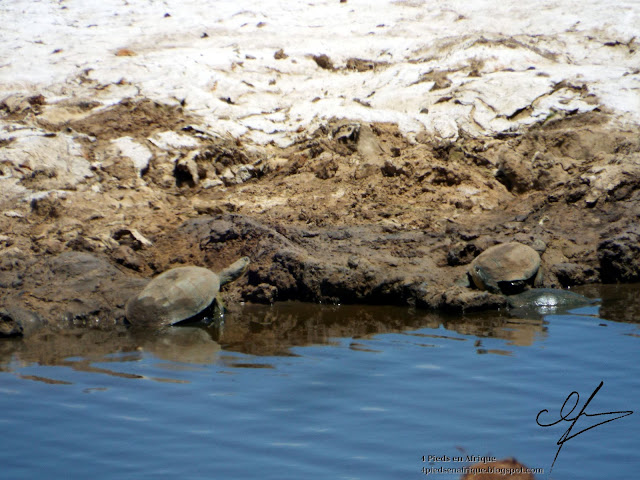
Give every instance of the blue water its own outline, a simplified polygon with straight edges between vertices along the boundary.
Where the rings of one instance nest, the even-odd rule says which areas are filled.
[[[541,319],[507,321],[497,316],[427,319],[424,326],[416,326],[416,315],[404,309],[384,309],[384,320],[410,323],[406,330],[328,338],[317,344],[317,333],[307,342],[271,339],[279,354],[251,355],[234,339],[234,351],[223,348],[197,328],[192,342],[176,341],[171,337],[104,339],[97,332],[82,355],[39,354],[20,342],[5,343],[0,360],[0,479],[213,479],[407,479],[424,477],[422,467],[460,468],[468,462],[423,462],[421,456],[458,457],[475,456],[514,457],[529,467],[545,470],[535,478],[572,479],[635,479],[640,467],[640,411],[588,431],[564,443],[549,477],[550,467],[568,422],[544,429],[536,424],[536,414],[545,407],[550,413],[545,422],[555,420],[566,397],[574,390],[581,394],[576,414],[602,380],[604,384],[585,411],[592,413],[638,409],[640,394],[640,329],[637,324],[598,318],[598,307],[587,307],[575,314],[551,315]],[[376,308],[340,307],[323,311],[322,320],[330,323],[332,315],[376,318]],[[268,314],[271,322],[293,322],[285,306]],[[572,433],[612,416],[579,419]],[[437,474],[428,478],[453,479],[461,475]],[[225,333],[218,340],[225,346]]]

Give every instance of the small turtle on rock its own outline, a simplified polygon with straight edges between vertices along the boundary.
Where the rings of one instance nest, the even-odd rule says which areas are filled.
[[[471,262],[468,273],[474,285],[481,290],[487,290],[493,293],[503,293],[509,295],[523,291],[529,286],[539,286],[542,281],[541,259],[537,251],[532,248],[517,242],[511,242],[496,245],[487,249],[479,255]]]
[[[193,266],[178,267],[169,270],[156,277],[138,294],[129,300],[126,306],[126,317],[128,321],[135,325],[155,326],[159,327],[173,325],[191,318],[211,308],[220,312],[224,311],[224,307],[219,296],[220,287],[240,277],[248,268],[250,261],[248,257],[243,257],[217,274],[206,268]]]

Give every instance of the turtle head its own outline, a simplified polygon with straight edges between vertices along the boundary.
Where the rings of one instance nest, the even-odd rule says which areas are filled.
[[[479,289],[488,291],[492,293],[501,293],[499,286],[490,277],[482,266],[478,265],[473,265],[470,274],[471,279],[474,285]]]
[[[473,265],[469,275],[473,283],[478,289],[483,290],[487,289],[486,283],[487,285],[487,279],[483,269],[477,265]]]
[[[219,272],[220,285],[224,285],[239,278],[241,276],[246,272],[250,264],[250,258],[245,256],[241,258],[226,268]]]

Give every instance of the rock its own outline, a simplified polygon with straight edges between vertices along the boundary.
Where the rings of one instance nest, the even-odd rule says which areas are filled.
[[[331,60],[326,54],[322,54],[320,55],[313,55],[312,58],[320,68],[327,70],[335,70],[335,69]]]
[[[511,191],[522,193],[532,190],[543,190],[552,188],[557,185],[566,183],[570,177],[565,171],[561,163],[551,155],[536,152],[530,160],[509,149],[501,152],[499,156],[498,167],[496,177]]]
[[[364,160],[364,164],[370,164],[382,167],[384,164],[384,160],[382,157],[384,151],[371,127],[367,124],[360,125],[360,127],[357,139],[357,151]]]
[[[224,182],[219,179],[220,178],[214,177],[216,178],[206,178],[201,181],[200,184],[202,188],[207,189],[213,188],[215,187],[224,185]]]
[[[30,202],[30,206],[33,213],[42,217],[57,218],[64,210],[64,205],[63,201],[65,200],[64,196],[56,193],[49,193],[44,195],[38,195],[32,198]]]
[[[198,170],[198,166],[195,159],[199,152],[193,151],[185,156],[178,159],[175,165],[175,169],[174,174],[176,179],[176,183],[178,187],[182,186],[186,183],[190,188],[198,185],[200,178]]]
[[[386,255],[378,255],[374,262],[369,260],[371,250],[354,248],[360,241],[377,242],[381,235],[392,236],[385,233],[370,234],[366,227],[326,230],[311,232],[291,226],[277,229],[243,216],[226,214],[218,217],[200,217],[187,221],[180,230],[180,234],[192,238],[194,243],[213,255],[221,248],[236,245],[244,252],[256,259],[256,265],[248,272],[247,281],[252,288],[246,287],[244,291],[262,301],[270,300],[277,293],[277,301],[292,300],[328,303],[357,303],[406,305],[416,301],[417,291],[412,287],[426,281],[423,273],[432,271],[433,265],[428,259],[410,264],[403,262],[401,268],[389,266],[397,260]],[[254,245],[251,251],[246,250],[249,245]]]
[[[344,120],[337,123],[331,132],[330,138],[340,144],[349,146],[351,151],[357,150],[357,146],[360,136],[361,126],[360,124]]]
[[[592,283],[598,281],[598,274],[593,268],[581,264],[566,262],[562,262],[553,265],[550,270],[553,275],[555,275],[559,282],[563,287],[567,287],[575,285],[581,285],[587,283]]]
[[[23,278],[22,274],[18,272],[8,271],[0,271],[0,288],[6,288],[4,289],[15,288],[19,288],[23,283]]]
[[[248,299],[253,302],[263,304],[273,304],[276,300],[278,296],[278,288],[272,285],[265,283],[261,283],[255,287],[248,296]]]
[[[58,254],[62,252],[64,248],[64,244],[58,240],[54,238],[45,238],[39,241],[38,240],[38,245],[45,253],[50,255],[54,255]]]
[[[532,248],[517,242],[511,242],[490,247],[473,260],[469,268],[469,274],[476,287],[481,290],[488,290],[494,293],[516,293],[525,289],[527,285],[540,284],[542,279],[540,266],[541,260],[539,254]]]
[[[9,304],[7,307],[0,309],[0,337],[27,336],[31,335],[47,323],[39,316],[39,315],[27,309],[14,305]]]
[[[341,152],[338,148],[333,149],[342,155],[349,155],[354,152],[358,153],[361,160],[357,167],[355,174],[357,179],[364,178],[380,172],[383,168],[385,164],[384,155],[384,151],[370,125],[351,122],[345,120],[337,123],[331,133],[330,138],[345,151]]]
[[[634,191],[640,189],[640,160],[636,157],[635,162],[622,162],[618,159],[613,159],[609,164],[592,167],[588,172],[579,178],[579,185],[583,185],[583,190],[585,194],[585,201],[588,206],[593,206],[599,201],[618,201],[628,199]]]
[[[112,258],[118,263],[122,265],[127,268],[134,270],[139,271],[143,268],[144,264],[143,260],[131,247],[124,245],[122,245],[115,249],[112,254]]]
[[[640,281],[640,227],[634,225],[626,231],[608,239],[601,241],[597,248],[598,258],[600,262],[600,272],[601,280],[606,283],[612,283],[621,282],[628,283]]]
[[[26,216],[25,215],[19,212],[13,210],[9,210],[3,212],[6,217],[13,218],[23,218]]]
[[[222,214],[223,210],[220,205],[215,202],[209,201],[195,197],[192,201],[192,207],[198,214],[203,215],[215,215]]]
[[[141,234],[137,229],[127,227],[118,229],[113,233],[112,238],[122,245],[126,245],[134,249],[134,250],[138,250],[144,247],[149,247],[153,245],[153,243]]]
[[[449,250],[447,254],[447,264],[452,266],[469,264],[480,252],[479,248],[473,243],[458,243]]]
[[[338,162],[334,158],[332,154],[328,152],[322,152],[317,158],[313,160],[312,170],[317,178],[325,180],[335,177],[337,171],[339,167]]]
[[[542,240],[538,238],[535,238],[531,246],[533,249],[537,251],[540,255],[544,254],[547,248],[547,244]]]
[[[289,57],[288,56],[281,47],[274,55],[274,59],[279,60],[285,59]]]
[[[454,286],[443,292],[438,307],[448,311],[458,313],[463,312],[484,310],[497,309],[507,306],[507,300],[503,295],[491,293],[486,291],[473,290],[459,286]]]
[[[561,162],[551,155],[539,152],[535,152],[531,161],[531,166],[534,178],[533,183],[533,188],[537,190],[543,190],[553,188],[554,186],[566,183],[570,179]]]
[[[73,238],[66,243],[66,247],[78,251],[83,251],[92,252],[97,251],[99,246],[98,242],[89,239],[79,234]]]
[[[22,336],[23,332],[22,326],[4,309],[0,309],[0,338],[5,337],[9,337]]]
[[[396,159],[386,159],[381,169],[381,171],[384,176],[390,177],[394,177],[402,175],[408,177],[412,174],[412,169],[410,164],[399,161]]]
[[[241,184],[247,181],[252,178],[255,174],[255,168],[250,165],[233,165],[225,169],[219,177],[226,186]]]
[[[140,288],[146,281],[129,276],[112,265],[104,257],[90,253],[73,251],[50,257],[37,257],[23,267],[24,279],[21,289],[30,293],[27,297],[17,292],[0,290],[0,301],[15,324],[21,325],[22,334],[30,333],[46,323],[56,328],[63,328],[75,325],[82,326],[90,326],[105,329],[112,328],[124,320],[124,302],[132,292]]]
[[[509,149],[501,153],[498,164],[498,168],[496,174],[496,178],[504,184],[508,190],[520,193],[529,191],[533,185],[535,177],[530,164],[523,159],[514,152]]]
[[[32,96],[20,94],[12,94],[0,101],[0,110],[4,110],[9,113],[22,113],[26,111],[33,110],[37,113],[41,111],[40,107],[47,103],[45,98],[42,94]]]

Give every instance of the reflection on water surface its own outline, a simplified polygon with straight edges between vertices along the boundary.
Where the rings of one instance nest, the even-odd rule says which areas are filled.
[[[456,335],[508,339],[507,345],[527,346],[545,335],[545,323],[542,318],[534,319],[513,318],[505,312],[476,313],[468,316],[445,316],[440,314],[395,307],[327,306],[288,302],[269,307],[247,306],[227,318],[223,325],[207,325],[172,327],[159,331],[128,329],[124,327],[116,331],[105,331],[82,328],[58,332],[45,332],[25,340],[10,340],[0,343],[0,358],[9,363],[67,366],[75,370],[108,373],[108,369],[97,369],[92,363],[119,363],[140,360],[146,351],[157,359],[190,364],[226,363],[222,350],[262,356],[292,356],[291,347],[319,344],[337,345],[340,338],[354,338],[350,348],[367,350],[355,340],[368,338],[385,333],[401,333],[412,336],[466,342],[470,339]],[[412,331],[420,328],[443,329],[451,334],[426,334]]]

